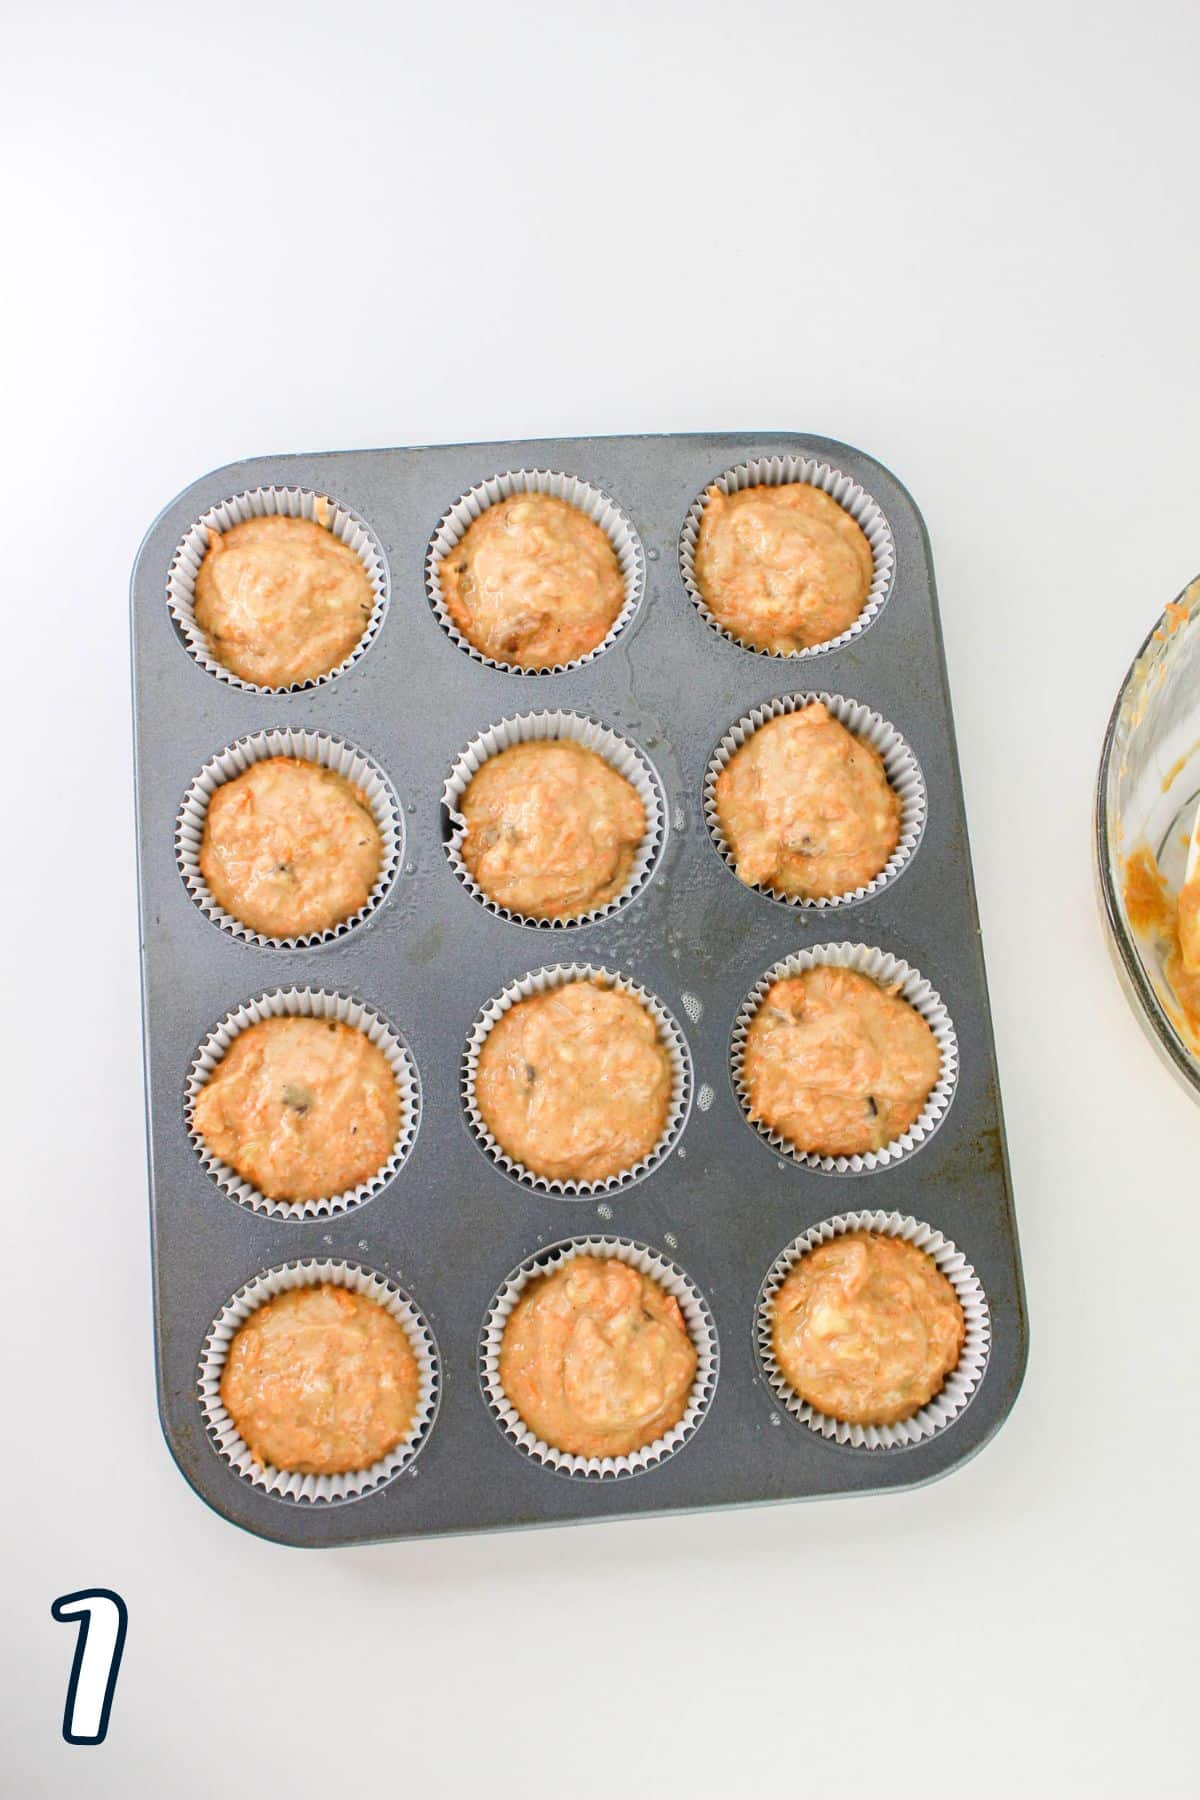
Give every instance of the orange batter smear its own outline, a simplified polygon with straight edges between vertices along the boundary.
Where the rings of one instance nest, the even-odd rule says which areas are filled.
[[[1123,897],[1129,922],[1134,931],[1165,936],[1175,932],[1175,908],[1156,860],[1147,846],[1142,846],[1125,860],[1125,883]]]
[[[1177,777],[1192,760],[1200,749],[1200,739],[1186,749],[1175,761],[1163,776],[1161,784],[1161,790],[1164,794],[1169,791]]]
[[[1163,625],[1153,634],[1158,641],[1162,641],[1183,627],[1189,616],[1188,608],[1181,602],[1172,601],[1164,608]]]
[[[1191,973],[1186,966],[1180,928],[1193,945],[1200,943],[1200,888],[1196,883],[1184,889],[1177,899],[1173,896],[1150,848],[1144,845],[1125,859],[1123,896],[1128,922],[1135,933],[1156,938],[1163,956],[1163,973],[1180,1010],[1167,1009],[1172,1020],[1191,1048],[1200,1054],[1200,968]]]

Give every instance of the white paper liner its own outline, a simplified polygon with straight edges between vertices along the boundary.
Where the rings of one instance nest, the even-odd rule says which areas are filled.
[[[765,972],[740,1007],[731,1038],[731,1067],[734,1089],[749,1124],[778,1154],[807,1169],[838,1175],[858,1175],[897,1164],[920,1149],[940,1126],[951,1104],[957,1083],[959,1062],[957,1039],[948,1011],[937,992],[919,972],[894,955],[866,945],[846,942],[815,946],[782,959]],[[748,1028],[769,987],[776,981],[818,966],[842,967],[859,971],[886,988],[893,989],[919,1013],[933,1031],[941,1056],[940,1074],[920,1115],[907,1131],[880,1149],[851,1155],[823,1156],[799,1150],[786,1137],[750,1117],[750,1097],[743,1080],[743,1061]]]
[[[627,977],[590,963],[548,966],[528,974],[508,986],[485,1006],[469,1032],[462,1070],[463,1101],[475,1139],[497,1165],[522,1184],[537,1191],[565,1198],[585,1199],[627,1188],[653,1172],[671,1154],[683,1131],[690,1108],[693,1088],[692,1064],[688,1045],[675,1019],[655,996]],[[651,1152],[627,1171],[597,1181],[553,1180],[536,1174],[507,1154],[490,1133],[475,1100],[475,1081],[483,1045],[493,1025],[519,1001],[577,980],[597,980],[640,1001],[654,1018],[672,1065],[672,1092],[662,1136]]]
[[[816,1225],[789,1244],[772,1265],[761,1289],[756,1316],[756,1341],[763,1370],[773,1394],[792,1417],[829,1440],[859,1449],[900,1449],[925,1440],[942,1431],[958,1417],[975,1393],[987,1367],[991,1338],[990,1316],[986,1296],[974,1270],[954,1244],[933,1228],[899,1212],[865,1211],[841,1215]],[[908,1420],[883,1426],[850,1424],[818,1412],[791,1388],[774,1355],[772,1343],[772,1313],[774,1298],[790,1271],[806,1252],[836,1237],[854,1231],[865,1231],[903,1239],[927,1253],[952,1285],[964,1312],[965,1336],[959,1360],[938,1394]]]
[[[494,915],[524,925],[546,929],[570,929],[605,918],[634,899],[647,884],[666,844],[668,809],[658,772],[640,749],[608,727],[582,716],[558,710],[507,718],[476,737],[457,758],[447,778],[441,797],[453,828],[445,846],[452,868],[469,892]],[[646,812],[646,830],[624,890],[607,904],[570,919],[538,918],[518,912],[491,899],[474,879],[461,853],[467,825],[459,806],[468,785],[487,760],[517,743],[571,740],[597,753],[635,788]]]
[[[719,1372],[719,1347],[715,1323],[708,1304],[690,1277],[676,1264],[638,1241],[597,1235],[571,1239],[537,1252],[513,1271],[494,1298],[484,1323],[479,1350],[480,1381],[488,1408],[509,1441],[535,1461],[559,1474],[596,1480],[627,1477],[658,1466],[678,1450],[696,1433],[711,1403]],[[666,1434],[640,1450],[619,1457],[587,1458],[558,1450],[536,1436],[509,1401],[500,1380],[499,1357],[505,1325],[520,1295],[531,1280],[556,1270],[582,1254],[617,1259],[648,1275],[677,1300],[697,1355],[697,1369],[688,1406],[679,1422]]]
[[[923,833],[927,814],[927,797],[923,775],[913,751],[893,725],[859,702],[825,692],[806,692],[777,698],[748,712],[723,736],[707,766],[703,791],[704,817],[715,848],[736,877],[736,862],[721,826],[716,805],[716,782],[734,755],[766,722],[798,711],[815,702],[821,702],[840,723],[880,755],[886,775],[901,804],[900,833],[897,845],[885,867],[870,882],[839,896],[810,898],[779,892],[762,883],[742,884],[774,901],[803,909],[826,910],[851,905],[873,896],[894,881],[914,855]]]
[[[316,688],[344,673],[366,652],[381,628],[389,599],[389,577],[385,553],[375,533],[360,516],[328,497],[305,489],[268,486],[242,492],[211,507],[190,528],[176,550],[168,573],[167,604],[188,650],[196,662],[209,673],[232,686],[254,693],[286,693]],[[358,556],[375,596],[371,614],[357,644],[342,662],[322,675],[281,687],[266,687],[240,677],[212,656],[207,637],[195,619],[195,581],[213,535],[224,533],[251,518],[273,515],[308,519],[328,529]]]
[[[347,996],[322,990],[292,988],[265,993],[230,1012],[205,1039],[191,1064],[185,1094],[185,1115],[190,1139],[204,1168],[230,1198],[256,1212],[280,1219],[303,1220],[338,1215],[364,1203],[383,1190],[398,1172],[411,1150],[420,1122],[420,1089],[414,1058],[392,1027],[374,1010]],[[286,1201],[268,1198],[214,1154],[194,1126],[195,1107],[200,1094],[238,1036],[246,1029],[266,1019],[285,1016],[335,1020],[360,1031],[384,1054],[395,1078],[400,1104],[400,1129],[388,1160],[367,1180],[336,1195],[305,1201]]]
[[[182,801],[176,823],[176,853],[181,875],[192,899],[212,922],[233,936],[260,947],[292,950],[332,942],[364,922],[384,900],[395,878],[405,845],[402,812],[387,777],[374,761],[348,742],[325,732],[279,729],[255,733],[238,740],[212,758],[192,781]],[[358,787],[365,795],[380,834],[382,855],[379,872],[366,903],[352,917],[326,930],[285,938],[272,938],[241,923],[219,906],[200,870],[199,859],[207,809],[215,790],[259,761],[277,756],[292,757],[332,770]]]
[[[468,490],[446,513],[436,528],[427,553],[426,576],[428,594],[436,616],[452,641],[478,662],[503,671],[533,677],[578,669],[602,654],[630,621],[641,601],[645,583],[645,559],[640,541],[630,521],[616,503],[600,490],[579,479],[553,471],[521,469],[498,474]],[[582,657],[543,669],[530,669],[491,658],[472,644],[454,623],[446,607],[440,583],[440,564],[457,545],[473,522],[492,504],[522,492],[552,495],[578,508],[603,529],[613,545],[625,586],[625,601],[603,641]]]
[[[726,640],[751,653],[791,660],[810,657],[844,646],[862,634],[878,616],[890,594],[895,566],[894,542],[888,520],[876,501],[853,479],[817,458],[783,455],[757,459],[734,466],[706,484],[689,509],[681,534],[679,551],[681,575],[689,595],[704,621]],[[709,608],[699,590],[695,574],[695,554],[701,520],[712,486],[727,495],[750,487],[784,485],[801,482],[819,488],[843,507],[858,523],[870,545],[874,561],[873,579],[862,611],[844,632],[819,644],[783,653],[754,645],[722,625]]]
[[[239,1476],[264,1493],[291,1502],[329,1504],[358,1499],[390,1482],[411,1464],[428,1439],[440,1402],[441,1377],[437,1345],[425,1318],[410,1297],[392,1281],[361,1265],[333,1259],[309,1259],[271,1268],[245,1283],[222,1308],[205,1337],[197,1377],[200,1402],[208,1433],[216,1451]],[[333,1284],[381,1303],[403,1326],[421,1373],[417,1404],[408,1435],[394,1450],[367,1469],[334,1475],[288,1473],[256,1462],[219,1397],[220,1381],[232,1339],[250,1314],[279,1293],[300,1287]]]

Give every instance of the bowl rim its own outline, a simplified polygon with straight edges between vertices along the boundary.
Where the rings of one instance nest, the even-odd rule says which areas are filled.
[[[1148,977],[1127,922],[1110,855],[1108,789],[1118,722],[1136,671],[1156,641],[1162,642],[1171,607],[1193,603],[1192,618],[1200,617],[1193,605],[1200,594],[1200,575],[1189,581],[1163,609],[1140,644],[1123,677],[1107,721],[1101,749],[1094,804],[1094,860],[1101,907],[1108,926],[1109,945],[1120,984],[1141,1026],[1164,1062],[1196,1102],[1200,1102],[1200,1073]]]

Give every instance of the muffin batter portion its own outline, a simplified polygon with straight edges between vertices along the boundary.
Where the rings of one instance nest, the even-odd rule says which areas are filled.
[[[819,489],[805,483],[750,487],[726,496],[718,487],[710,487],[700,520],[694,563],[697,588],[713,615],[725,629],[751,647],[786,654],[824,643],[848,629],[865,606],[874,575],[873,553],[864,532],[844,508]]]
[[[749,1025],[743,1059],[743,1078],[751,1117],[779,1133],[802,1152],[833,1156],[879,1150],[910,1128],[923,1109],[940,1073],[940,1050],[931,1028],[908,1002],[856,970],[821,965],[773,982]]]
[[[820,701],[765,722],[734,754],[714,784],[718,819],[743,883],[765,886],[790,897],[825,898],[848,894],[867,884],[885,868],[899,840],[901,805],[877,752],[844,727]]]
[[[329,530],[309,519],[269,515],[245,520],[223,533],[214,532],[195,581],[194,615],[214,658],[240,678],[265,687],[283,688],[322,676],[343,663],[362,637],[375,606],[372,585],[358,556]]]
[[[672,1090],[672,1065],[655,1020],[636,997],[590,980],[576,980],[519,1001],[497,1021],[484,1040],[475,1080],[475,1100],[486,1126],[503,1150],[535,1175],[554,1181],[597,1181],[628,1171],[655,1148],[666,1126]]]
[[[686,1411],[696,1372],[697,1356],[677,1301],[648,1276],[619,1260],[584,1254],[528,1284],[511,1313],[501,1341],[499,1371],[503,1391],[524,1422],[544,1442],[565,1453],[585,1457],[624,1456],[652,1444],[677,1424]]]
[[[196,1098],[193,1121],[207,1148],[268,1199],[294,1202],[336,1197],[369,1179],[389,1160],[400,1130],[401,1106],[395,1077],[385,1055],[362,1031],[335,1020],[274,1016],[241,1031]]]
[[[820,1413],[851,1424],[882,1425],[908,1420],[936,1395],[960,1359],[965,1333],[964,1315],[953,1286],[927,1254],[906,1241],[879,1234],[854,1231],[810,1250],[793,1268],[775,1296],[771,1338],[777,1363],[793,1389]]]
[[[207,810],[199,859],[200,870],[218,904],[247,927],[271,937],[285,938],[328,930],[356,913],[368,900],[383,861],[380,835],[363,791],[335,772],[297,758],[273,757],[256,763],[215,790]]]
[[[407,1438],[416,1412],[420,1384],[418,1364],[403,1326],[384,1307],[360,1294],[325,1284],[282,1292],[252,1313],[233,1338],[220,1384],[220,1399],[257,1462],[284,1471],[309,1474],[335,1474],[368,1469]]]
[[[521,492],[488,507],[441,562],[438,576],[448,615],[471,644],[493,660],[535,671],[573,662],[593,650],[605,639],[625,600],[625,584],[614,548],[606,532],[580,509],[552,495]]]
[[[646,830],[645,808],[633,786],[598,754],[572,740],[530,742],[514,745],[485,762],[471,781],[460,804],[468,825],[461,849],[464,862],[477,883],[492,900],[527,917],[573,919],[609,903],[625,889]]]

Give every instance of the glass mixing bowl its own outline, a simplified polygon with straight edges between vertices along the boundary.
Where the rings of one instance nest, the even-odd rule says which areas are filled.
[[[1190,1028],[1166,975],[1163,939],[1152,929],[1131,923],[1126,894],[1130,860],[1146,848],[1152,853],[1170,896],[1183,884],[1190,835],[1200,794],[1200,580],[1198,576],[1167,608],[1143,644],[1120,689],[1104,738],[1096,795],[1096,850],[1100,895],[1118,975],[1136,1013],[1161,1056],[1194,1096],[1200,1100],[1200,1022]]]

